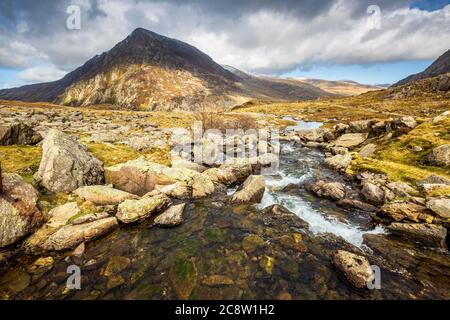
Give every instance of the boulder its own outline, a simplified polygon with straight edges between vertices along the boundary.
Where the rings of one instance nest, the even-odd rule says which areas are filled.
[[[439,216],[446,219],[450,219],[450,199],[446,198],[431,198],[430,200],[426,202],[426,207],[435,213]]]
[[[411,221],[418,222],[420,214],[426,214],[428,210],[424,206],[409,202],[395,202],[389,203],[384,205],[380,208],[381,212],[390,217],[397,222],[402,221],[406,219]]]
[[[414,129],[417,125],[417,123],[415,119],[411,116],[405,116],[407,117],[403,117],[396,119],[394,119],[391,123],[392,128],[395,130],[401,130],[403,129],[410,130]]]
[[[0,145],[6,146],[11,145],[34,145],[42,140],[42,136],[34,131],[31,127],[23,123],[15,123],[13,124],[0,126]]]
[[[138,200],[127,200],[121,203],[118,207],[117,215],[116,216],[119,221],[123,223],[131,223],[143,220],[149,217],[153,214],[162,210],[167,207],[170,203],[170,199],[166,196],[161,194],[150,197],[144,197]]]
[[[373,157],[377,149],[377,147],[375,144],[371,143],[370,143],[366,145],[359,151],[358,155],[362,158]]]
[[[160,194],[162,194],[170,198],[175,198],[180,200],[184,200],[191,199],[192,197],[192,187],[187,185],[186,183],[180,182],[176,182],[176,183],[169,185],[163,186],[159,186],[157,185],[155,189],[151,192],[150,192],[145,196],[154,196]]]
[[[426,184],[435,184],[450,185],[450,179],[449,179],[445,177],[434,174],[431,175],[425,179],[419,180],[416,184],[420,187],[421,187]]]
[[[107,218],[98,220],[93,222],[77,225],[65,225],[54,233],[49,236],[46,241],[42,243],[41,248],[45,250],[54,250],[58,251],[76,248],[80,243],[91,241],[108,232],[119,225],[115,217],[109,217]]]
[[[117,205],[121,203],[126,200],[135,199],[139,199],[139,197],[130,193],[123,191],[107,186],[101,185],[95,186],[87,186],[81,187],[74,191],[74,194],[87,201],[89,201],[97,205]]]
[[[414,242],[419,242],[426,246],[440,248],[446,248],[446,241],[447,231],[444,227],[436,225],[431,224],[415,223],[397,223],[395,222],[388,226],[388,228],[391,233],[392,234]]]
[[[388,188],[396,195],[400,197],[407,197],[411,196],[418,195],[418,192],[415,190],[409,185],[405,183],[401,182],[391,182],[386,185],[387,189]]]
[[[347,148],[343,147],[332,147],[329,149],[332,154],[335,155],[343,155],[348,153],[350,151]]]
[[[434,165],[443,167],[450,166],[450,144],[444,144],[433,149],[429,155],[427,157],[428,162]]]
[[[73,217],[79,214],[81,211],[76,202],[72,202],[53,208],[49,213],[49,219],[46,224],[49,228],[60,228],[67,224],[68,221]]]
[[[332,144],[337,147],[343,147],[351,149],[356,147],[363,143],[368,137],[368,133],[346,133],[348,134],[344,134],[334,141]]]
[[[370,212],[374,212],[378,211],[378,208],[368,203],[363,202],[358,200],[350,199],[342,199],[337,202],[338,205],[344,207],[348,207],[355,208],[361,210]]]
[[[155,226],[164,227],[172,227],[180,225],[183,223],[184,217],[185,203],[180,204],[172,206],[168,209],[155,218],[154,223]]]
[[[367,133],[371,131],[373,129],[371,128],[374,123],[374,121],[372,120],[360,120],[358,121],[354,121],[350,122],[346,131],[346,132],[351,133]]]
[[[327,182],[320,180],[322,181],[318,181],[312,185],[311,190],[320,197],[324,197],[335,201],[343,199],[345,196],[345,189],[344,185],[338,182]]]
[[[345,131],[350,127],[347,124],[339,123],[335,125],[333,129],[336,135],[337,134],[341,134],[345,133]]]
[[[367,181],[363,181],[362,186],[361,193],[364,198],[370,203],[376,205],[380,205],[384,203],[384,199],[385,195],[383,189],[382,189],[376,185]]]
[[[172,160],[172,167],[175,168],[185,168],[190,169],[196,171],[200,173],[204,172],[207,168],[202,165],[198,164],[194,162],[183,159],[175,159],[177,160]]]
[[[104,178],[103,164],[88,151],[86,147],[73,138],[55,129],[50,129],[45,138],[42,146],[43,154],[39,169],[34,178],[39,184],[48,190],[54,192],[70,192],[81,186],[100,184],[103,182]]]
[[[193,176],[192,187],[192,197],[196,199],[200,198],[205,197],[214,193],[215,188],[214,184],[211,180],[207,175],[200,174]]]
[[[44,217],[38,206],[38,202],[39,194],[31,185],[27,183],[17,174],[3,174],[3,192],[0,196],[0,247],[4,247],[14,243],[35,230],[44,222]]]
[[[234,203],[243,203],[247,204],[252,203],[259,203],[264,195],[265,187],[265,181],[264,176],[256,175],[250,175],[233,195],[231,201]]]
[[[341,155],[336,155],[325,159],[324,164],[325,162],[325,165],[335,170],[344,170],[351,164],[352,160],[352,155],[348,153]]]
[[[116,170],[116,166],[105,168],[105,180],[107,184],[111,184],[117,189],[140,196],[142,196],[147,193],[153,190],[156,184],[157,178],[154,174],[150,172],[146,172],[134,167],[122,166]]]
[[[367,284],[372,280],[373,276],[373,272],[367,259],[363,256],[357,255],[346,251],[338,250],[332,254],[332,262],[335,267],[339,273],[343,275],[349,282],[353,286],[358,289],[367,289]]]

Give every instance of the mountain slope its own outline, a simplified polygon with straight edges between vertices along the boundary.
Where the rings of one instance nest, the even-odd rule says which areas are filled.
[[[348,80],[335,81],[331,81],[318,79],[305,79],[300,81],[313,85],[327,92],[339,95],[345,96],[349,96],[361,94],[366,92],[384,89],[385,88],[381,86],[377,86],[361,84],[357,82]]]
[[[442,74],[450,73],[450,49],[437,59],[426,69],[422,72],[415,74],[409,76],[393,85],[393,87],[402,85],[423,79],[430,78],[438,76]]]
[[[230,107],[250,99],[289,100],[310,99],[330,95],[324,91],[309,85],[300,86],[292,83],[272,82],[262,79],[250,80],[227,70],[215,62],[211,58],[194,47],[181,41],[165,37],[139,27],[109,51],[96,56],[60,80],[52,82],[25,86],[18,88],[0,90],[0,99],[13,100],[52,102],[74,106],[86,106],[96,104],[113,104],[124,108],[154,110],[162,110],[181,109],[190,110],[208,107]]]

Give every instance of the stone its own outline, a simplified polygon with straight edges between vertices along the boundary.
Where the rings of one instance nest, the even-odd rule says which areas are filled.
[[[348,153],[341,155],[336,155],[325,159],[324,164],[325,162],[325,165],[335,170],[345,170],[351,163],[352,159],[352,155]]]
[[[324,197],[335,201],[343,199],[345,196],[345,189],[344,185],[338,182],[327,182],[320,180],[322,181],[318,181],[312,185],[311,189],[314,193],[320,197]]]
[[[355,208],[361,210],[370,212],[374,212],[378,211],[378,208],[368,203],[363,202],[358,200],[350,199],[342,199],[337,202],[338,205],[344,207],[348,207]]]
[[[103,273],[104,277],[109,277],[117,274],[123,271],[129,267],[131,263],[131,261],[129,258],[121,256],[113,256],[111,257],[110,257],[107,265]]]
[[[372,279],[374,275],[369,263],[367,259],[363,256],[357,255],[346,251],[338,250],[332,254],[332,262],[338,272],[342,274],[349,282],[353,286],[358,289],[367,289],[367,285]]]
[[[394,235],[398,236],[410,241],[419,242],[424,245],[429,247],[433,247],[445,249],[446,247],[446,242],[447,230],[443,227],[438,225],[418,223],[399,223],[395,222],[388,226],[389,231]]]
[[[346,131],[346,132],[351,133],[367,133],[371,131],[373,129],[371,128],[374,123],[374,121],[372,120],[359,120],[357,121],[353,121],[349,123],[348,128]]]
[[[419,215],[427,212],[427,210],[424,206],[409,202],[395,202],[391,203],[385,204],[380,208],[381,212],[398,222],[407,219],[411,221],[418,222],[419,220]]]
[[[135,199],[139,199],[139,197],[130,193],[113,188],[108,186],[100,185],[94,186],[86,186],[76,189],[73,193],[85,200],[91,202],[96,205],[117,205],[121,203],[126,200]]]
[[[379,187],[378,186],[367,181],[363,181],[362,186],[361,193],[364,198],[370,203],[376,205],[380,205],[384,203],[384,197],[385,195],[383,190]]]
[[[263,239],[259,236],[255,234],[253,234],[246,236],[243,240],[242,245],[243,249],[248,253],[254,252],[257,248],[261,246],[265,243]]]
[[[172,160],[172,167],[175,168],[185,168],[190,169],[196,171],[200,173],[204,172],[207,168],[205,166],[183,159],[175,159],[177,160]]]
[[[181,182],[177,182],[175,183],[170,185],[162,186],[156,186],[156,189],[151,192],[150,192],[145,196],[154,196],[160,194],[162,194],[170,198],[173,198],[181,200],[186,200],[192,198],[192,187],[189,186],[185,183]]]
[[[398,130],[405,129],[410,130],[414,129],[417,125],[417,123],[415,119],[411,116],[406,116],[393,120],[391,123],[392,127],[394,130]]]
[[[183,223],[184,217],[185,203],[181,203],[183,204],[175,205],[171,206],[171,207],[155,218],[154,223],[155,226],[164,227],[172,227],[180,225]]]
[[[405,183],[401,182],[391,182],[386,185],[387,189],[388,188],[396,195],[400,197],[407,197],[416,195],[420,194],[409,185]]]
[[[450,144],[445,144],[432,149],[431,153],[427,156],[427,161],[434,165],[443,167],[450,166]]]
[[[200,198],[205,197],[214,193],[215,188],[213,183],[210,178],[206,175],[200,174],[198,174],[193,176],[192,185],[192,197],[196,199]]]
[[[138,200],[127,200],[121,203],[118,207],[117,215],[116,216],[119,221],[126,224],[135,222],[143,220],[149,217],[153,214],[162,210],[170,204],[170,200],[166,195],[161,194],[150,197],[144,197]]]
[[[218,286],[229,286],[234,284],[234,281],[230,278],[228,276],[222,275],[211,275],[206,277],[202,280],[202,284],[204,285],[213,287]]]
[[[154,189],[157,181],[158,180],[155,174],[130,166],[121,166],[117,171],[115,166],[111,167],[105,168],[105,179],[106,183],[114,186],[114,188],[133,194],[140,196],[142,196],[147,193]]]
[[[43,153],[38,172],[34,176],[35,180],[42,186],[48,190],[54,192],[70,192],[82,186],[101,184],[104,179],[103,163],[88,152],[86,147],[73,138],[55,129],[50,129],[45,138],[42,145]]]
[[[347,124],[339,123],[335,125],[334,128],[333,128],[336,134],[342,134],[350,127]]]
[[[44,217],[38,206],[39,193],[31,185],[27,183],[17,174],[3,174],[3,193],[0,197],[0,247],[5,247],[18,241],[41,226],[44,221]]]
[[[256,175],[250,175],[233,195],[231,201],[234,203],[246,203],[244,204],[259,203],[264,195],[265,187],[265,181],[264,176]]]
[[[84,255],[86,247],[84,242],[83,242],[77,246],[72,252],[70,256],[76,258],[80,258]]]
[[[422,187],[423,185],[430,184],[431,184],[450,185],[450,179],[449,179],[445,177],[434,174],[431,175],[425,179],[420,180],[416,182],[417,186]]]
[[[71,221],[71,224],[76,225],[82,224],[86,223],[91,222],[109,217],[109,214],[105,212],[93,212],[95,213],[90,213],[81,215],[81,216],[76,218]]]
[[[32,128],[25,124],[20,122],[8,125],[0,126],[0,145],[6,146],[13,145],[34,145],[38,143],[42,140],[42,136],[38,133],[35,132]]]
[[[38,274],[43,274],[49,271],[53,268],[54,262],[54,261],[53,257],[41,257],[36,260],[27,270],[29,273],[37,275]]]
[[[350,148],[348,149],[354,148],[362,144],[368,137],[368,133],[346,133],[348,134],[344,134],[337,139],[333,142],[332,142],[334,146],[339,147],[343,147]]]
[[[439,216],[446,219],[450,219],[450,199],[446,198],[432,198],[426,202],[426,207],[435,213]]]
[[[172,284],[173,288],[179,299],[186,300],[190,297],[192,292],[196,285],[198,276],[197,268],[195,264],[195,260],[193,258],[189,259],[178,259],[171,268],[169,272],[169,278]]]
[[[52,228],[60,228],[65,225],[66,225],[69,220],[73,217],[79,214],[81,211],[76,202],[72,202],[53,208],[49,213],[50,218],[46,224],[48,226]]]
[[[60,251],[74,248],[83,242],[88,242],[93,240],[110,231],[118,226],[117,218],[113,217],[107,218],[84,224],[78,225],[68,225],[64,226],[48,237],[40,247],[45,250],[53,250]]]
[[[348,153],[349,152],[348,148],[342,147],[332,147],[329,149],[332,154],[335,155],[344,155]]]
[[[366,145],[359,151],[358,155],[362,158],[373,157],[377,149],[377,147],[375,144],[371,143],[370,143]]]

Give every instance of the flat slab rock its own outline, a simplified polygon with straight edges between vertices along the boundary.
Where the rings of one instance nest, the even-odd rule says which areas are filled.
[[[109,186],[98,185],[96,186],[87,186],[81,187],[74,191],[74,194],[85,200],[93,203],[99,205],[116,205],[121,203],[126,200],[135,199],[139,199],[139,197],[133,194],[120,190],[109,187]]]
[[[116,216],[119,221],[123,223],[131,223],[143,220],[160,211],[167,207],[171,201],[168,197],[162,194],[161,194],[150,197],[146,196],[138,200],[127,200],[121,203],[118,207],[117,215]]]
[[[182,203],[183,204],[174,205],[155,218],[154,223],[155,226],[164,227],[174,227],[182,224],[184,220],[184,212],[186,204]]]
[[[399,236],[407,240],[415,242],[419,242],[426,246],[433,247],[442,248],[446,248],[446,242],[447,230],[443,227],[438,225],[418,223],[393,223],[388,226],[389,231],[394,235]]]
[[[353,148],[358,146],[364,142],[368,137],[368,133],[346,133],[348,134],[344,134],[334,141],[333,144],[334,146],[338,147]]]

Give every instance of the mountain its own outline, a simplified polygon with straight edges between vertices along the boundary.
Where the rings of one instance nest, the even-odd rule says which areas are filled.
[[[10,89],[0,90],[0,99],[36,102],[50,102],[73,106],[85,106],[97,104],[112,104],[123,108],[153,110],[166,110],[179,109],[190,110],[213,107],[225,108],[240,104],[251,99],[283,100],[288,101],[310,99],[331,95],[328,93],[311,85],[269,80],[232,72],[213,61],[210,57],[194,47],[184,42],[166,37],[138,27],[125,39],[108,51],[96,56],[58,81],[31,85]]]
[[[317,79],[303,79],[299,81],[301,81],[315,86],[327,92],[339,95],[346,96],[358,95],[367,92],[371,91],[384,89],[385,87],[373,85],[369,85],[361,84],[357,82],[349,80],[332,81]]]
[[[408,83],[428,78],[436,77],[443,74],[450,73],[450,50],[447,51],[437,59],[426,69],[422,72],[415,74],[409,76],[393,85],[393,87],[398,86],[404,85]]]

